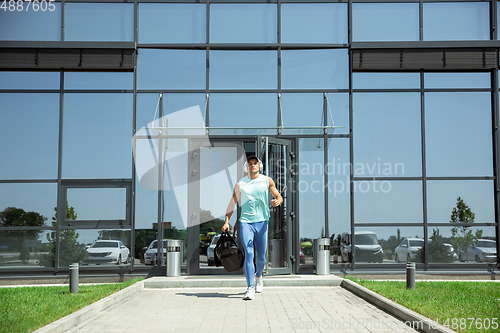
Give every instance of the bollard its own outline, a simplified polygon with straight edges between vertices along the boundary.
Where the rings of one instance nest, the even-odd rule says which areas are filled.
[[[320,238],[316,240],[315,244],[317,248],[315,248],[315,253],[317,254],[316,265],[316,275],[330,275],[330,238]]]
[[[78,284],[79,268],[79,264],[77,263],[72,263],[74,264],[70,264],[69,268],[70,270],[70,292],[73,293],[78,293]]]
[[[415,289],[415,263],[412,263],[408,262],[406,266],[406,288],[409,289]]]

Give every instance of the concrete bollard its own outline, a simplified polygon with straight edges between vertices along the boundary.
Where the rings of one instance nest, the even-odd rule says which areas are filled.
[[[408,262],[406,266],[406,288],[409,289],[415,289],[415,263],[412,263]]]
[[[78,288],[79,268],[79,264],[77,263],[72,263],[74,264],[70,264],[69,268],[70,270],[70,292],[73,293],[78,293]]]

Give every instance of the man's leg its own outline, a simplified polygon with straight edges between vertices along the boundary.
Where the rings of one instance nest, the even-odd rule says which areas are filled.
[[[264,222],[255,223],[256,231],[254,238],[256,253],[257,258],[256,265],[257,270],[256,271],[256,276],[261,278],[266,261],[265,255],[266,257],[267,239],[267,221],[262,221]]]
[[[245,257],[244,270],[247,282],[247,287],[254,287],[254,274],[255,270],[253,261],[254,255],[254,230],[251,223],[241,223],[240,221],[239,227],[239,231],[242,242],[245,252]]]

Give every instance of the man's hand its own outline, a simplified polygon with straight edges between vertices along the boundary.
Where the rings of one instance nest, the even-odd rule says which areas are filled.
[[[274,206],[272,207],[276,207],[280,205],[280,201],[278,199],[274,199],[270,201],[272,202],[270,203]]]
[[[229,229],[229,225],[226,221],[222,227],[222,231],[224,232],[229,231],[230,227]]]

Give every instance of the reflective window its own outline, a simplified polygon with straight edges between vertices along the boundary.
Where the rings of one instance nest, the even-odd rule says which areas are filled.
[[[349,95],[346,93],[332,93],[327,95],[327,112],[328,124],[331,125],[331,117],[333,120],[334,125],[340,127],[329,131],[330,133],[339,134],[349,134]]]
[[[355,210],[354,214],[355,222],[362,223],[418,223],[423,221],[422,186],[421,181],[354,181],[354,206]]]
[[[133,111],[132,94],[100,94],[65,94],[63,136],[64,134],[63,157],[63,178],[131,178],[132,146],[132,117]]]
[[[27,230],[23,231],[5,230],[0,229],[0,270],[5,269],[17,269],[22,268],[32,270],[36,267],[41,266],[50,267],[54,267],[52,260],[43,260],[47,257],[50,257],[49,252],[50,247],[47,243],[47,234],[51,233],[46,230]]]
[[[277,89],[277,51],[210,51],[210,89]]]
[[[457,2],[453,3],[423,3],[423,34],[424,40],[490,40],[489,25],[489,3],[485,2]]]
[[[125,188],[67,188],[67,201],[70,206],[74,207],[74,211],[77,216],[77,220],[109,220],[126,219],[126,205],[127,201]]]
[[[456,92],[452,93],[425,93],[425,121],[427,176],[493,176],[491,107],[491,94],[487,92]]]
[[[18,2],[10,1],[6,1],[7,10],[0,9],[0,40],[36,41],[61,41],[61,7],[60,3],[51,3],[50,8],[47,0],[37,11],[33,10],[34,2],[28,3],[23,3],[22,7],[24,10],[17,10]]]
[[[353,97],[353,125],[354,145],[354,175],[358,177],[395,177],[420,176],[422,167],[421,156],[421,124],[420,93],[355,93]]]
[[[343,44],[347,43],[347,3],[312,3],[308,4],[281,4],[281,43],[338,43]]]
[[[420,89],[420,73],[353,73],[353,88],[356,89]]]
[[[352,37],[353,41],[419,41],[419,3],[353,3],[352,8],[352,22],[353,28]]]
[[[57,183],[40,183],[36,184],[30,183],[22,183],[18,184],[12,183],[2,183],[0,186],[0,214],[4,214],[0,218],[0,226],[5,227],[9,227],[13,226],[11,217],[15,215],[18,222],[15,222],[16,226],[52,226],[53,217],[55,217],[55,213],[54,209],[57,205]],[[13,208],[6,211],[8,207]]]
[[[277,43],[277,6],[274,4],[210,4],[210,43]]]
[[[424,73],[424,84],[425,88],[491,88],[491,82],[490,73]]]
[[[134,3],[66,3],[65,8],[65,40],[70,41],[134,41]]]
[[[474,221],[480,223],[495,223],[494,210],[494,185],[492,180],[483,180],[479,181],[473,180],[433,181],[427,181],[427,211],[429,223],[448,223],[452,220],[450,218],[453,209],[457,206],[457,201],[459,196],[475,215]]]
[[[133,89],[133,73],[111,73],[89,72],[64,72],[64,85],[65,89],[124,89],[129,90]]]
[[[282,56],[282,88],[286,89],[295,88],[313,89],[348,88],[348,52],[344,49],[330,49],[328,50],[283,50],[281,54]]]
[[[59,105],[59,94],[19,94],[0,94],[0,150],[4,159],[4,163],[0,163],[0,179],[57,179],[58,161]]]
[[[284,127],[322,126],[323,126],[323,94],[307,94],[281,94],[281,100],[282,118]],[[286,128],[282,134],[291,133],[301,133],[322,134],[324,129],[292,129],[286,130]]]
[[[138,176],[136,179],[135,204],[135,225],[136,229],[153,229],[153,224],[158,222],[158,192],[151,190],[140,185],[140,179]],[[142,248],[143,247],[149,244],[143,244]],[[166,202],[169,206],[170,201]],[[154,181],[152,177],[150,181]]]
[[[139,43],[206,43],[206,4],[177,4],[139,3]]]
[[[0,89],[59,89],[60,87],[59,79],[61,74],[57,72],[0,72]]]
[[[138,89],[205,89],[206,83],[206,51],[202,50],[169,50],[139,49],[137,71]]]

